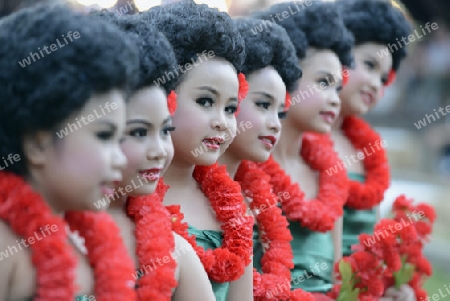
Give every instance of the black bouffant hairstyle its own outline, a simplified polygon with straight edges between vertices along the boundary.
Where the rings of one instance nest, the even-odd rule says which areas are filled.
[[[165,72],[175,69],[177,62],[172,46],[165,36],[152,25],[143,19],[141,15],[129,15],[119,16],[112,12],[107,10],[94,11],[89,14],[93,17],[105,20],[114,24],[127,33],[134,40],[138,47],[140,63],[138,84],[136,90],[153,85],[161,86],[165,90],[167,94],[177,86],[179,77],[172,80],[165,78]]]
[[[302,75],[302,71],[299,66],[299,61],[296,55],[295,49],[291,41],[284,28],[275,24],[261,32],[255,32],[254,28],[260,25],[261,21],[253,18],[240,18],[233,20],[245,41],[246,57],[245,61],[241,70],[246,76],[255,71],[271,65],[278,72],[286,86],[287,91],[291,93],[296,90],[298,82]]]
[[[353,33],[355,40],[355,45],[371,42],[386,45],[391,44],[396,45],[398,37],[399,41],[403,37],[407,37],[411,31],[411,26],[402,12],[397,8],[392,5],[390,1],[380,0],[339,0],[336,4],[342,15],[345,24],[349,30]],[[393,62],[392,69],[396,71],[400,65],[402,60],[407,54],[406,47],[398,47],[398,49],[392,52]]]
[[[232,64],[236,70],[240,70],[245,59],[245,50],[244,41],[230,16],[224,12],[211,8],[204,4],[196,4],[191,0],[186,0],[176,3],[158,6],[152,8],[147,11],[140,13],[144,18],[156,26],[168,39],[171,43],[175,52],[178,63],[183,66],[188,63],[192,64],[204,51],[213,51],[215,57],[223,58]]]
[[[313,0],[301,2],[297,1],[286,2],[273,5],[265,11],[255,13],[253,17],[264,20],[261,25],[266,27],[271,26],[271,23],[276,23],[285,28],[293,43],[296,48],[298,59],[305,59],[306,51],[309,47],[320,49],[330,49],[338,56],[343,66],[353,67],[352,47],[354,46],[354,38],[350,31],[346,28],[340,15],[334,3]]]
[[[139,62],[137,47],[116,26],[73,12],[67,6],[42,4],[16,12],[0,20],[0,145],[0,155],[17,154],[23,159],[5,168],[19,175],[26,176],[28,171],[23,149],[23,138],[39,131],[56,131],[66,119],[82,110],[90,98],[95,94],[105,93],[114,89],[120,89],[126,92],[134,85]]]

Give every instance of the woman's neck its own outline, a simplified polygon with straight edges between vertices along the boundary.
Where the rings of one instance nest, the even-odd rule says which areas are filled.
[[[30,170],[29,175],[25,180],[31,186],[34,191],[38,193],[47,204],[50,208],[53,213],[58,216],[63,217],[65,209],[60,206],[61,204],[51,193],[46,187],[47,186],[43,185],[39,179],[43,178],[36,172],[32,170]]]
[[[298,158],[301,150],[302,144],[302,140],[303,132],[297,129],[293,126],[288,124],[287,120],[282,121],[282,129],[280,139],[277,145],[274,150],[273,155],[276,161],[280,163],[285,162],[293,158]]]
[[[234,179],[235,176],[241,162],[241,161],[238,157],[233,154],[228,149],[219,159],[219,165],[225,165],[230,178]]]
[[[174,159],[169,166],[167,170],[164,174],[164,182],[171,187],[179,186],[186,186],[192,183],[193,179],[192,175],[196,166],[189,163],[179,161],[174,158]]]

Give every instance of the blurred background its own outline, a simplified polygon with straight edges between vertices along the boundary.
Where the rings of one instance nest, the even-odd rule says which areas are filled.
[[[434,206],[438,215],[431,241],[427,246],[426,253],[433,265],[434,275],[428,280],[426,287],[431,295],[450,283],[450,218],[447,218],[450,213],[450,113],[450,79],[450,15],[449,0],[405,0],[394,3],[404,9],[414,25],[419,37],[408,45],[409,55],[398,72],[396,83],[385,91],[384,98],[366,119],[379,131],[387,142],[388,153],[392,171],[392,184],[381,207],[382,215],[388,215],[393,201],[401,193],[414,198],[417,202],[427,202]],[[0,0],[0,16],[38,2],[71,2],[76,9],[87,12],[93,9],[107,8],[119,14],[134,14],[154,6],[174,2],[179,0]],[[277,0],[196,0],[197,3],[205,3],[228,13],[232,16],[245,16],[255,11],[283,1]],[[427,22],[436,23],[435,30],[429,31],[425,29]]]

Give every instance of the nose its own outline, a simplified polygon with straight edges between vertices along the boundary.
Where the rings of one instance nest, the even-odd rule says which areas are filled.
[[[337,91],[331,91],[331,95],[330,95],[328,103],[333,107],[340,107],[341,103],[340,97],[339,96],[339,92]]]
[[[126,157],[122,151],[122,150],[119,144],[114,148],[112,160],[114,170],[115,169],[124,169],[127,163],[127,161]]]
[[[278,114],[278,112],[273,113],[275,114],[271,114],[269,119],[268,122],[269,129],[274,133],[276,134],[280,132],[281,130],[281,123]]]
[[[228,129],[227,116],[226,118],[225,112],[221,110],[215,115],[211,125],[213,129],[221,131],[224,131]],[[233,118],[235,118],[234,116],[233,114]]]
[[[165,158],[167,155],[167,151],[165,147],[165,142],[160,138],[156,138],[158,139],[151,139],[154,140],[150,142],[148,146],[147,157],[148,160],[159,160]]]
[[[379,74],[372,74],[370,80],[370,87],[373,92],[378,95],[379,92],[383,85],[381,77]]]

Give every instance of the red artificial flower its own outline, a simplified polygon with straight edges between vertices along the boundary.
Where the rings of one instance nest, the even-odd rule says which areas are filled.
[[[396,78],[396,74],[395,70],[391,69],[388,75],[388,78],[385,84],[384,85],[385,87],[389,86],[394,82]]]
[[[262,274],[255,270],[253,279],[254,295],[254,300],[265,301],[274,300],[288,300],[290,295],[290,271],[294,266],[292,249],[290,244],[292,237],[288,228],[287,218],[283,216],[281,209],[277,207],[278,201],[276,195],[272,191],[272,187],[270,184],[270,177],[259,168],[256,163],[248,161],[242,161],[235,175],[235,180],[238,181],[245,196],[253,201],[249,205],[255,217],[259,230],[260,240],[263,244],[268,246],[261,260]]]
[[[350,141],[354,148],[361,151],[365,154],[363,165],[366,172],[365,174],[366,178],[363,184],[354,180],[349,180],[349,195],[346,206],[358,210],[366,210],[378,205],[383,200],[385,192],[389,186],[390,180],[390,175],[386,152],[380,145],[382,141],[380,135],[373,130],[366,122],[359,118],[354,116],[349,116],[344,119],[342,127],[344,134]]]
[[[231,179],[228,174],[225,166],[219,166],[216,164],[209,166],[197,166],[194,171],[193,176],[199,185],[201,190],[208,199],[216,215],[217,220],[222,223],[223,238],[222,247],[214,249],[205,250],[196,243],[195,237],[188,234],[188,227],[186,223],[182,222],[183,217],[179,206],[168,206],[166,207],[172,215],[172,230],[187,240],[193,247],[200,259],[210,279],[220,283],[228,282],[237,280],[244,274],[245,268],[250,264],[253,250],[253,217],[246,215],[246,208],[239,184]]]
[[[348,69],[344,68],[342,70],[342,87],[345,87],[348,82],[349,77],[349,73]]]
[[[177,265],[175,260],[172,258],[172,254],[175,249],[175,243],[172,231],[172,223],[169,212],[161,202],[168,188],[160,178],[156,190],[154,194],[138,197],[130,197],[127,201],[127,214],[135,223],[136,252],[139,262],[140,270],[145,269],[145,274],[138,281],[138,285],[137,290],[138,296],[137,300],[142,300],[169,301],[172,297],[172,290],[177,287],[177,282],[175,278],[175,273]],[[168,258],[170,259],[161,266],[154,266],[154,262],[158,259]],[[151,266],[150,271],[147,270],[146,266]]]
[[[243,73],[239,73],[238,76],[239,87],[238,94],[238,108],[234,115],[237,116],[239,112],[240,106],[241,101],[246,98],[249,89],[249,85],[244,74]]]
[[[173,116],[176,110],[177,106],[177,94],[172,90],[168,96],[167,99],[168,107],[170,115]]]
[[[285,106],[284,110],[286,111],[290,108],[291,102],[291,97],[289,93],[290,92],[286,92],[285,102]]]
[[[297,183],[292,183],[290,178],[275,160],[271,157],[265,162],[259,165],[266,174],[268,174],[275,193],[286,193],[287,197],[281,200],[282,209],[289,221],[299,221],[301,225],[313,231],[322,232],[326,232],[333,229],[336,221],[343,213],[343,206],[347,198],[348,192],[348,186],[347,175],[345,171],[337,168],[335,173],[329,174],[330,170],[334,170],[338,166],[339,160],[338,156],[334,150],[332,142],[328,135],[311,134],[307,133],[303,137],[301,155],[303,159],[311,168],[319,172],[319,191],[317,197],[311,200],[305,199],[305,195]]]

